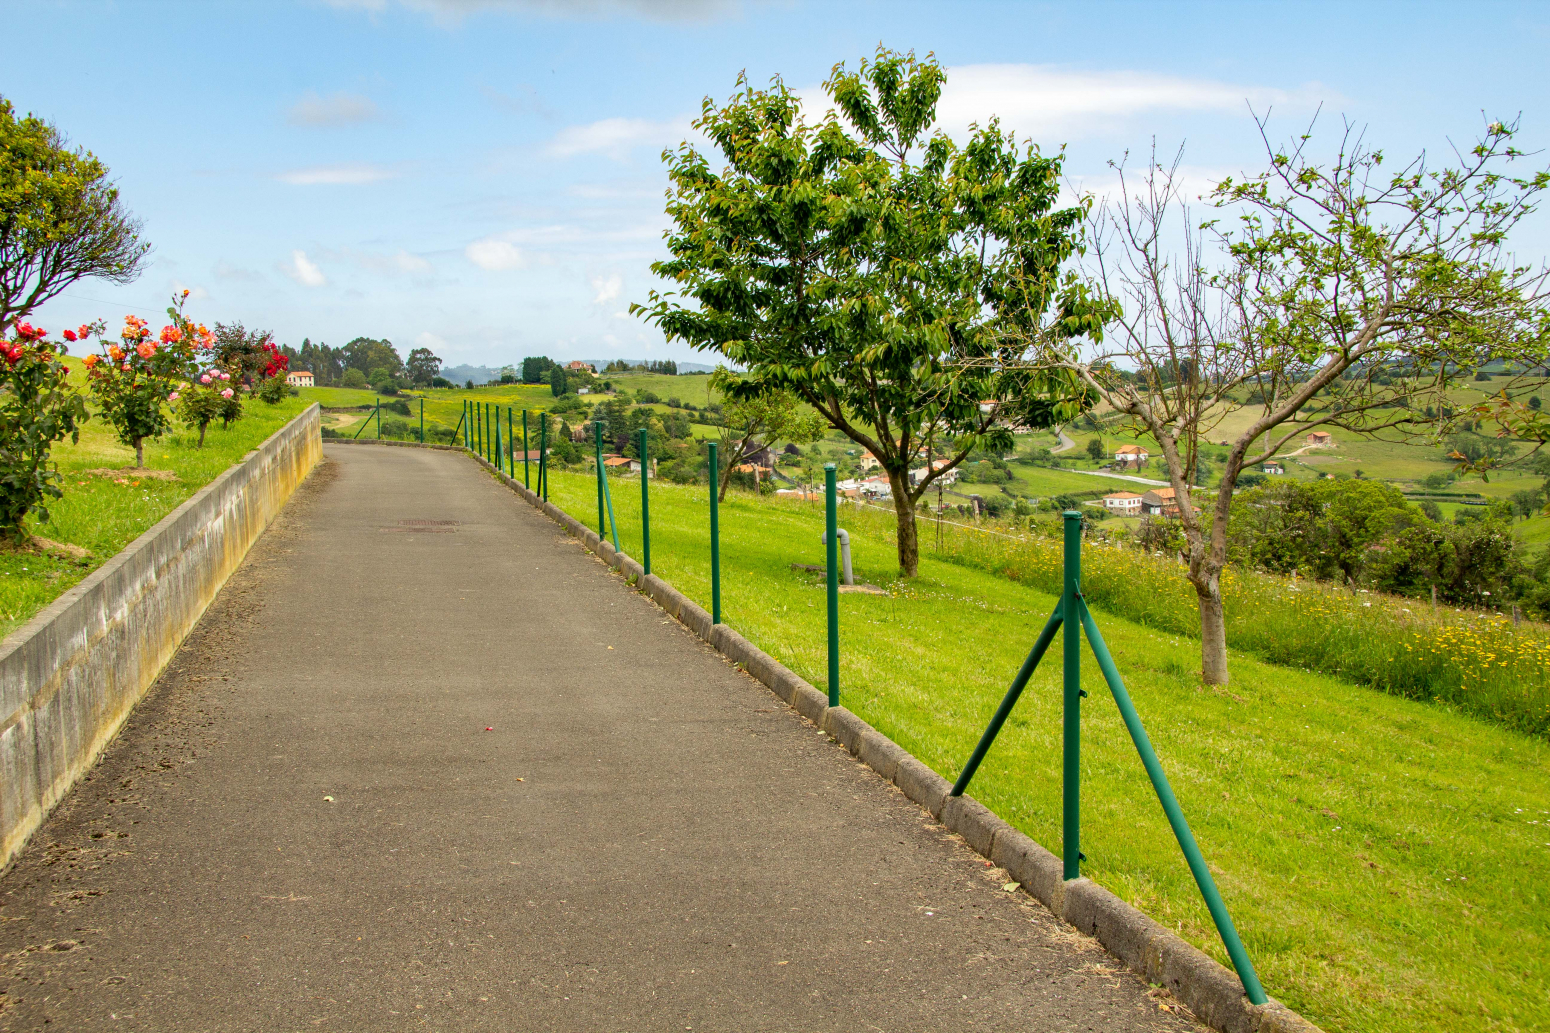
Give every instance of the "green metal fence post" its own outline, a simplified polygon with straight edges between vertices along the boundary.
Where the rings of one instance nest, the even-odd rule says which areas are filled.
[[[601,539],[606,532],[605,517],[604,482],[604,470],[602,446],[602,425],[601,421],[594,419],[594,428],[596,463],[598,519],[598,533]]]
[[[645,576],[652,573],[651,559],[649,503],[649,471],[648,434],[647,428],[641,428],[638,432],[639,443],[638,448],[641,466],[642,521],[643,547],[642,563]]]
[[[1064,586],[1062,594],[1064,653],[1063,700],[1063,833],[1062,842],[1063,876],[1067,881],[1080,877],[1080,700],[1080,644],[1081,628],[1079,608],[1080,574],[1081,513],[1067,510],[1064,515]]]
[[[541,413],[540,424],[540,483],[542,499],[547,502],[549,497],[549,489],[547,461],[547,411]]]
[[[418,439],[420,443],[424,444],[424,407],[425,401],[423,395],[420,399],[419,423],[420,423]]]
[[[530,449],[529,438],[529,425],[528,421],[529,411],[525,408],[522,412],[523,418],[524,485],[531,489],[530,481],[529,458]]]
[[[458,428],[462,431],[463,443],[466,448],[469,441],[468,400],[464,398],[463,405],[463,414]],[[453,442],[456,443],[456,434]]]
[[[826,549],[827,619],[828,658],[828,706],[839,706],[839,640],[838,617],[838,551],[837,528],[836,465],[828,462],[825,467],[826,506],[825,510],[826,528],[825,541]]]
[[[514,464],[515,440],[513,431],[514,421],[514,408],[507,406],[507,476],[513,479],[515,474]]]
[[[1093,651],[1201,893],[1251,1003],[1257,1005],[1267,1003],[1265,993],[1186,820],[1098,628],[1083,600],[1078,599],[1081,620]]]
[[[497,473],[505,473],[504,442],[501,432],[499,405],[494,408],[493,421],[494,463]]]
[[[382,439],[381,424],[381,415],[380,396],[375,401],[376,406],[375,410],[377,437],[379,441]]]
[[[718,481],[719,477],[718,446],[717,442],[709,442],[710,531],[712,591],[712,610],[713,624],[721,624],[721,601],[719,539],[719,494]]]

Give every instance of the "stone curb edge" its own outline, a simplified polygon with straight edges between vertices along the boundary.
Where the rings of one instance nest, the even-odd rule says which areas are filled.
[[[971,848],[1001,868],[1058,917],[1093,938],[1147,981],[1165,987],[1203,1023],[1225,1033],[1322,1033],[1318,1027],[1273,998],[1265,1006],[1250,1005],[1236,974],[1107,890],[1085,878],[1065,882],[1060,859],[969,796],[950,797],[950,783],[846,708],[827,706],[827,696],[724,624],[712,625],[710,614],[660,577],[645,574],[642,566],[574,518],[472,452],[467,454],[520,497],[559,524],[670,615],[765,686],[968,843]],[[391,442],[400,445],[468,451],[461,447]]]

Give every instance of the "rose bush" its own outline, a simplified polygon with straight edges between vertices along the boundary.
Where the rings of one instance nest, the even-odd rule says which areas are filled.
[[[48,514],[44,501],[61,497],[59,468],[50,459],[52,444],[68,436],[78,441],[80,425],[89,417],[80,393],[67,383],[68,371],[60,357],[67,348],[47,342],[45,331],[24,322],[16,324],[9,340],[0,339],[0,538],[17,544],[28,539],[23,523],[30,511],[46,521]],[[65,331],[67,341],[90,334],[95,327],[85,325],[78,331]]]
[[[172,424],[173,415],[171,408],[201,372],[198,351],[212,347],[202,339],[210,333],[192,325],[181,312],[189,292],[185,290],[167,311],[172,321],[155,340],[146,321],[134,315],[127,316],[118,342],[99,340],[101,353],[85,357],[90,389],[105,418],[113,425],[123,443],[134,447],[137,467],[144,467],[143,441],[161,436]]]

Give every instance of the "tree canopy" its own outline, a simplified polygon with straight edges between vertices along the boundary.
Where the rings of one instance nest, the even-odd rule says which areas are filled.
[[[1020,143],[993,119],[961,147],[932,126],[945,72],[936,60],[881,49],[854,72],[838,64],[824,87],[835,107],[815,125],[804,120],[797,97],[778,79],[761,91],[739,78],[740,91],[722,105],[707,98],[694,125],[717,145],[726,164],[720,172],[691,144],[663,154],[674,188],[667,210],[674,226],[665,234],[671,258],[652,267],[676,286],[633,308],[675,340],[719,353],[744,372],[739,391],[750,397],[766,390],[789,390],[876,457],[888,475],[896,508],[900,573],[916,573],[915,503],[933,481],[979,446],[1010,443],[1009,425],[1043,426],[1078,413],[1087,397],[1074,378],[1063,373],[998,367],[1012,331],[1069,336],[1096,332],[1102,327],[1087,293],[1064,266],[1077,250],[1088,205],[1059,206],[1061,159]]]
[[[140,225],[120,203],[118,189],[108,180],[108,168],[87,150],[71,149],[59,129],[32,115],[17,119],[12,103],[0,96],[0,333],[81,278],[98,278],[119,284],[135,280],[150,245],[140,240]]]

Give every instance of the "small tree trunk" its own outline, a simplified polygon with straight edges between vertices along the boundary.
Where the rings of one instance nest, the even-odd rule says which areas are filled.
[[[136,456],[136,469],[144,468],[143,451],[143,438],[138,438],[134,440],[134,445]]]
[[[724,502],[730,485],[730,475],[732,468],[731,458],[729,456],[724,470],[720,471],[720,481],[718,489],[718,502]]]
[[[205,440],[208,422],[199,424],[199,436],[197,448],[202,449]]]
[[[1196,584],[1201,622],[1202,680],[1205,685],[1226,686],[1229,682],[1225,633],[1225,619],[1218,575],[1206,576],[1204,584]]]
[[[915,577],[918,573],[918,530],[915,510],[907,489],[907,474],[901,475],[890,471],[889,476],[897,521],[897,552],[901,577]]]

